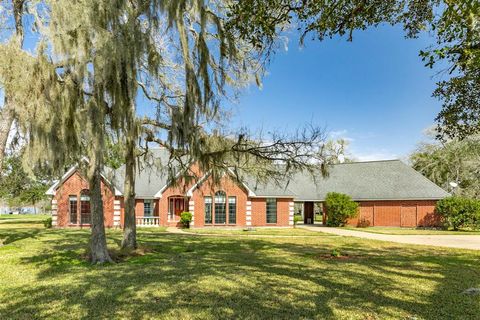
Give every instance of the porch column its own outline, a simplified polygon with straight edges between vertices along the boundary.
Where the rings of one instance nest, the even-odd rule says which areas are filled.
[[[52,226],[57,226],[57,201],[56,199],[52,199],[51,204],[51,210],[52,222]]]
[[[113,223],[114,227],[119,227],[121,224],[121,207],[120,200],[116,200],[115,198],[114,202],[114,206]]]
[[[251,208],[251,201],[247,201],[246,204],[246,224],[247,226],[251,226],[252,225],[251,218],[251,213],[252,215]]]
[[[195,217],[194,212],[194,201],[190,199],[189,202],[189,211],[192,215],[192,219],[190,223],[190,226],[194,226],[194,221]]]
[[[290,202],[289,203],[289,225],[293,226],[294,224],[294,202],[292,201]]]

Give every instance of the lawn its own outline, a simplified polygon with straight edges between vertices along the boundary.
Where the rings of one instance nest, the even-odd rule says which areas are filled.
[[[0,223],[13,220],[25,220],[36,221],[43,220],[49,217],[50,217],[50,215],[44,214],[18,214],[14,215],[6,214],[0,214]]]
[[[114,265],[91,266],[82,257],[88,242],[89,230],[67,229],[44,229],[41,224],[29,223],[26,227],[6,228],[0,223],[0,236],[4,244],[0,249],[0,319],[92,318],[191,319],[224,319],[233,318],[258,319],[477,319],[480,312],[480,297],[462,294],[466,288],[480,287],[480,252],[404,245],[317,233],[313,236],[299,237],[229,237],[170,234],[155,228],[139,229],[139,239],[142,249],[139,254]],[[120,230],[108,230],[109,247],[116,248],[121,238]],[[334,248],[344,256],[336,259],[330,255]],[[298,234],[298,230],[291,230],[292,235]]]
[[[410,228],[390,227],[373,227],[361,228],[346,226],[345,229],[350,229],[350,230],[381,234],[404,235],[480,235],[480,231],[461,230],[457,231],[449,230],[425,229]]]
[[[193,228],[187,231],[190,232],[200,234],[227,235],[257,236],[280,236],[284,237],[291,236],[295,237],[300,236],[318,236],[317,232],[299,228],[291,229],[293,228],[276,228],[272,227],[270,228],[264,228],[242,229],[213,228],[201,228],[197,229]]]

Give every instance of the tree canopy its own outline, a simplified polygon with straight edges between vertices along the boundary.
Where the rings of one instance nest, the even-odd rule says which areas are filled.
[[[480,160],[480,137],[478,135],[466,137],[462,140],[455,139],[444,143],[423,143],[410,157],[414,168],[441,187],[460,196],[472,197],[480,199],[480,170],[479,166]],[[459,185],[455,189],[451,185],[452,182]]]

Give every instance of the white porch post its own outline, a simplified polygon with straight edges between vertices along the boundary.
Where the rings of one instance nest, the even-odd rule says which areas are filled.
[[[289,225],[294,225],[294,202],[292,201],[290,202],[289,203]]]
[[[119,227],[121,223],[120,224],[121,216],[121,207],[120,200],[114,200],[114,209],[113,220],[113,224],[115,227]]]
[[[252,213],[251,208],[251,201],[247,201],[246,204],[246,224],[247,226],[251,226],[252,224],[251,218]]]
[[[195,215],[194,212],[194,202],[190,197],[189,204],[189,211],[192,215],[192,219],[190,223],[190,226],[194,226]]]
[[[56,199],[52,199],[51,204],[51,210],[52,222],[52,226],[57,226],[57,201]]]

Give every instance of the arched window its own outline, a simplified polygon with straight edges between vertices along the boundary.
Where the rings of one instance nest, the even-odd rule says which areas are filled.
[[[226,196],[225,192],[221,191],[217,191],[215,194],[214,204],[215,206],[215,210],[214,214],[215,220],[215,224],[226,224]]]
[[[80,198],[80,223],[83,224],[91,224],[91,212],[90,199],[89,190],[85,189],[81,191]]]

